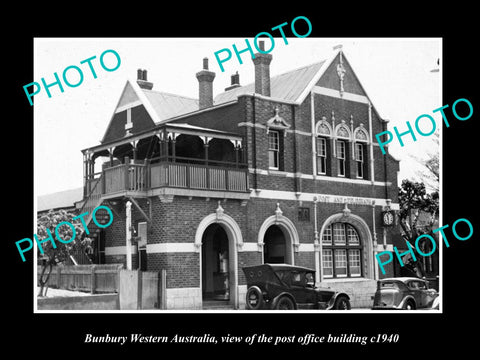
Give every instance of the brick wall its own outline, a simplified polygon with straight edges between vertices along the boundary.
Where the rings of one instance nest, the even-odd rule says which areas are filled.
[[[261,263],[262,263],[262,257],[260,252],[239,252],[238,255],[238,279],[239,285],[246,285],[246,281],[244,273],[242,269],[243,267],[247,267],[257,265]]]
[[[329,287],[334,290],[340,292],[345,292],[350,298],[351,308],[371,308],[373,305],[373,297],[376,290],[376,286],[377,282],[374,280],[354,280],[337,282],[333,282],[329,281],[320,283],[320,287]]]
[[[181,119],[171,122],[186,123],[197,126],[230,132],[237,133],[240,131],[238,125],[239,122],[244,121],[242,114],[242,107],[238,104],[234,104],[223,106],[213,111],[207,111],[187,117],[182,117]]]
[[[306,267],[311,269],[315,269],[315,256],[314,252],[299,252],[294,254],[295,258],[295,265],[297,266],[301,266]]]
[[[347,59],[343,55],[343,66],[345,70],[344,79],[344,91],[360,95],[364,95],[364,92]],[[339,78],[337,74],[337,65],[339,62],[339,54],[332,62],[319,81],[317,85],[321,86],[339,90],[340,88],[340,83]]]
[[[253,188],[301,192],[317,192],[337,194],[342,195],[344,190],[353,196],[374,196],[382,198],[390,198],[396,202],[398,162],[389,155],[383,155],[379,147],[373,145],[374,181],[389,182],[393,185],[386,188],[380,185],[368,185],[334,181],[329,184],[325,181],[330,177],[325,175],[321,182],[305,178],[297,179],[295,173],[313,176],[312,139],[310,97],[308,95],[300,106],[294,106],[259,98],[254,98],[255,108],[255,113],[253,113],[252,97],[245,95],[240,97],[245,108],[246,121],[253,125],[245,128],[248,165],[270,173],[267,175],[250,173],[250,183]],[[376,133],[383,131],[384,125],[375,110],[372,111],[372,129],[369,128],[368,113],[368,104],[361,103],[314,94],[315,108],[315,120],[319,121],[324,116],[332,126],[332,110],[335,111],[335,126],[340,124],[343,119],[347,127],[352,131],[351,120],[353,121],[353,130],[362,124],[367,131],[371,133],[373,138]],[[281,164],[280,171],[269,171],[268,153],[268,137],[265,125],[270,118],[274,116],[274,110],[277,106],[280,116],[291,126],[282,139]],[[346,178],[356,179],[356,162],[352,157],[354,142],[347,142],[347,150],[346,165],[347,171]],[[331,175],[338,180],[337,160],[333,156],[333,143],[330,139],[329,160]],[[364,180],[373,180],[369,163],[370,149],[369,145],[365,151]]]
[[[103,141],[106,142],[123,138],[125,135],[125,125],[127,121],[127,110],[114,114],[114,115],[109,127],[106,132]],[[129,131],[133,134],[137,133],[143,130],[149,129],[154,127],[154,123],[143,105],[139,105],[131,109],[132,115],[132,119],[136,119],[133,123],[133,128]]]

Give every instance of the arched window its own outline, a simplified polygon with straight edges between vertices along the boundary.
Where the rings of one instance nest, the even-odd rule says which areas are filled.
[[[350,131],[344,120],[336,127],[335,135],[336,137],[336,147],[337,169],[337,175],[343,177],[348,177],[350,171],[349,167],[348,154],[350,153],[349,144],[351,137]]]
[[[354,132],[354,157],[356,169],[356,178],[367,179],[367,168],[368,170],[367,162],[368,164],[367,157],[368,152],[367,149],[368,139],[368,135],[366,130],[361,123],[360,127],[356,128]]]
[[[362,260],[362,245],[361,240],[356,229],[351,224],[338,222],[328,225],[325,229],[322,236],[322,251],[323,249],[322,262],[323,274],[325,278],[360,277],[363,275]]]
[[[329,138],[331,137],[332,133],[331,127],[325,119],[323,119],[317,123],[316,130],[317,135],[316,142],[316,148],[317,174],[322,175],[330,175],[330,143]]]

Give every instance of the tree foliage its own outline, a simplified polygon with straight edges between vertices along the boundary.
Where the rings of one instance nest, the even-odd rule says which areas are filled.
[[[434,223],[439,209],[439,192],[427,193],[425,184],[421,182],[413,182],[409,180],[403,180],[398,194],[400,210],[399,211],[399,222],[403,232],[402,237],[411,244],[415,251],[415,242],[418,236],[425,234],[429,234],[432,232]],[[423,274],[423,270],[419,267],[419,263],[415,262],[414,264],[410,264],[414,272]],[[419,220],[422,215],[429,220],[419,223]]]
[[[48,283],[51,271],[54,265],[63,264],[75,254],[79,252],[90,251],[92,250],[93,239],[83,235],[84,229],[80,221],[71,221],[76,214],[62,210],[51,210],[37,218],[37,238],[41,241],[49,237],[47,230],[51,233],[55,243],[55,248],[52,241],[46,241],[41,244],[43,255],[38,248],[38,258],[42,258],[42,269],[40,279],[40,287],[39,296],[45,295],[43,292],[46,284]],[[57,228],[57,226],[63,222],[67,222],[73,225],[74,230],[67,224],[63,224]],[[64,242],[58,240],[57,235],[61,238]],[[57,229],[57,234],[54,231]]]
[[[430,150],[426,152],[427,158],[423,159],[417,157],[413,157],[418,161],[422,167],[417,171],[417,173],[421,180],[426,186],[434,191],[438,192],[439,190],[440,175],[439,146],[439,133],[435,132],[431,137],[432,142],[432,146],[429,148]]]

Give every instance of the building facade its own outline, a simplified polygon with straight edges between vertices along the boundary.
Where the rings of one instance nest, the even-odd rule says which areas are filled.
[[[232,75],[232,85],[214,97],[212,89],[215,73],[208,69],[208,59],[203,59],[203,69],[196,74],[199,85],[199,99],[193,99],[154,90],[145,70],[139,70],[137,83],[127,82],[100,144],[84,150],[84,200],[77,205],[83,213],[101,204],[109,206],[114,214],[114,223],[106,229],[97,229],[97,262],[122,263],[128,268],[154,271],[167,270],[166,299],[168,309],[201,309],[206,301],[222,301],[235,309],[244,307],[246,288],[242,267],[264,263],[287,263],[315,268],[317,284],[345,291],[350,295],[353,307],[370,307],[378,278],[393,275],[393,265],[383,276],[374,258],[377,252],[393,250],[393,245],[400,237],[395,215],[391,224],[388,216],[398,210],[397,193],[398,160],[382,153],[373,135],[386,130],[387,122],[381,119],[340,48],[330,58],[277,76],[270,77],[271,54],[256,53],[253,62],[255,77],[253,84],[241,86],[238,74]],[[101,171],[95,171],[95,164],[102,164]]]

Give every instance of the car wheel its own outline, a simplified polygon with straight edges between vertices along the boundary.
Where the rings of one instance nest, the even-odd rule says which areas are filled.
[[[287,296],[283,296],[277,301],[276,308],[278,310],[293,310],[295,309],[295,305],[291,298],[290,298]]]
[[[248,309],[253,310],[258,310],[262,305],[263,300],[263,296],[262,292],[260,288],[256,286],[252,286],[247,290],[246,297],[246,305]]]
[[[414,310],[416,309],[415,304],[413,301],[409,300],[408,301],[407,300],[403,306],[403,309],[406,310]]]
[[[336,310],[349,310],[351,309],[351,305],[347,297],[345,296],[339,296],[335,301],[335,303],[333,309]]]

